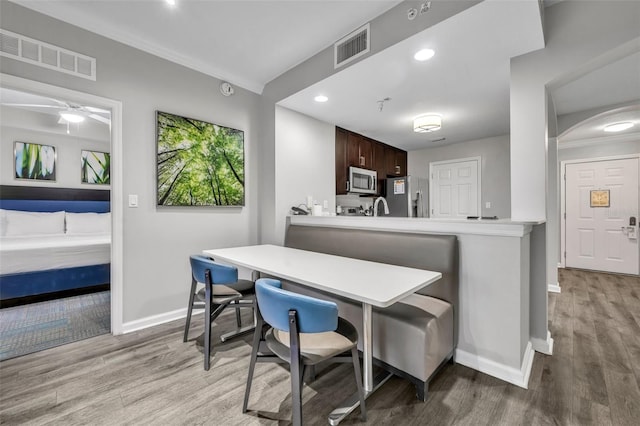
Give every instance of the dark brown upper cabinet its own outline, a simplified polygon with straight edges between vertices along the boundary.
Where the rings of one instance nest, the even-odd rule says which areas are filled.
[[[351,166],[358,167],[377,171],[378,179],[378,195],[382,193],[384,181],[387,177],[407,175],[407,152],[342,128],[336,126],[335,141],[336,195],[347,194],[348,168]]]

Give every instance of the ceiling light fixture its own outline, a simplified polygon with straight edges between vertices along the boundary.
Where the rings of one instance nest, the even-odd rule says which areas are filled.
[[[314,99],[316,102],[323,103],[328,101],[328,97],[323,95],[319,95],[314,98]]]
[[[417,117],[413,120],[413,124],[414,132],[421,133],[431,132],[436,131],[441,129],[442,121],[442,117],[437,114],[426,114]]]
[[[84,116],[79,114],[72,111],[63,111],[59,112],[60,117],[66,121],[72,123],[79,123],[85,120]]]
[[[176,4],[176,0],[165,0],[168,5],[172,7],[174,7]]]
[[[425,61],[430,59],[434,56],[435,52],[434,50],[430,49],[422,49],[414,54],[414,59],[418,61]]]
[[[604,131],[607,132],[617,132],[625,130],[630,128],[634,126],[634,123],[629,121],[625,121],[627,122],[621,122],[609,124],[604,127]]]

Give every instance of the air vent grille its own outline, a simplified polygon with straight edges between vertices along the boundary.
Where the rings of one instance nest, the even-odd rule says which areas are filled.
[[[367,24],[348,35],[334,44],[334,68],[337,68],[353,60],[366,54],[370,51],[370,25],[368,22]]]
[[[0,56],[6,57],[62,72],[95,81],[96,79],[96,59],[88,56],[84,55],[53,45],[2,29],[0,29]]]

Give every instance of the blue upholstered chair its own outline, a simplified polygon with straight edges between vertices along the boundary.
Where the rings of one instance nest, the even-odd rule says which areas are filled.
[[[275,279],[261,278],[255,283],[257,306],[257,323],[255,332],[243,407],[243,412],[247,411],[250,389],[256,362],[282,362],[290,364],[293,424],[297,426],[302,424],[302,388],[305,369],[327,360],[343,362],[352,360],[360,400],[361,418],[366,421],[366,411],[357,346],[358,335],[354,326],[338,316],[338,309],[335,303],[287,291],[281,288],[281,282]],[[262,331],[264,322],[272,327],[264,335]],[[271,353],[260,348],[263,342]]]
[[[183,342],[187,341],[193,308],[205,308],[204,370],[209,370],[210,364],[211,324],[222,312],[228,306],[235,307],[237,325],[241,328],[240,307],[248,307],[253,309],[255,303],[250,299],[254,292],[254,282],[249,280],[239,280],[237,268],[220,264],[205,256],[199,255],[191,255],[190,260],[192,275],[192,282]],[[204,288],[198,289],[198,283],[204,284]]]

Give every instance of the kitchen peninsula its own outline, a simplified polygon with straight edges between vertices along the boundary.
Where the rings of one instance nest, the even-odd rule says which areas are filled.
[[[541,337],[532,336],[532,323],[539,323],[543,314],[546,328],[546,283],[544,260],[539,254],[539,248],[544,246],[544,224],[515,222],[506,219],[492,220],[445,220],[425,218],[369,217],[357,216],[329,216],[323,217],[293,216],[288,219],[288,223],[302,226],[336,227],[400,232],[456,235],[459,243],[459,306],[458,341],[455,356],[456,362],[522,387],[527,387],[535,349],[547,353],[551,353],[552,341],[548,335]],[[393,247],[380,247],[379,250],[393,250]]]

